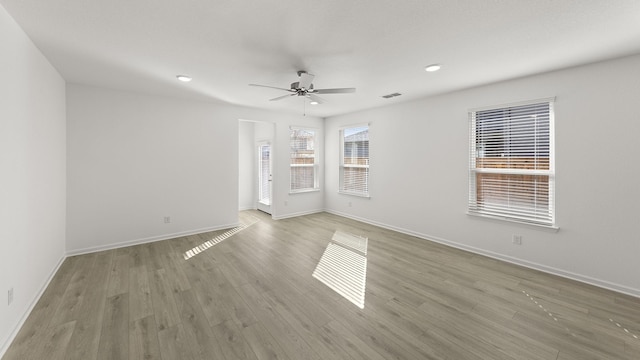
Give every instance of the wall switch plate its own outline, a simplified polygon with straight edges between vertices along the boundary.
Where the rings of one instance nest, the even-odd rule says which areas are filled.
[[[512,239],[512,243],[516,245],[520,245],[522,244],[522,240],[523,236],[521,235],[513,235]]]
[[[163,220],[165,224],[171,223],[171,217],[169,216],[165,216]]]
[[[13,288],[10,288],[8,291],[8,305],[11,305],[13,301],[13,290],[14,292]]]

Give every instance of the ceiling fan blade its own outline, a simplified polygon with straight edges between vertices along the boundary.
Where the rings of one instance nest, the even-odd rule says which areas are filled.
[[[298,94],[292,93],[294,94],[289,94],[282,96],[271,99],[268,101],[276,101],[281,100],[288,97],[292,96],[296,96]]]
[[[311,93],[307,93],[306,96],[310,98],[313,101],[318,102],[316,103],[321,104],[325,102],[325,100],[321,98],[316,95]]]
[[[249,84],[249,86],[262,87],[275,89],[287,91],[291,92],[292,91],[291,89],[287,89],[278,87],[269,86],[265,85],[253,84]]]
[[[305,89],[307,90],[309,89],[314,77],[314,75],[306,73],[307,72],[301,72],[300,74],[300,78],[298,87],[301,89]]]
[[[354,88],[335,88],[333,89],[314,89],[313,92],[315,94],[327,94],[346,93],[353,93],[357,90]]]

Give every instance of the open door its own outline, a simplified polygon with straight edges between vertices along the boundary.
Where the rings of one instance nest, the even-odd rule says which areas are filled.
[[[257,160],[258,168],[258,196],[257,209],[264,212],[271,214],[272,192],[272,166],[271,147],[269,143],[264,142],[258,144],[258,162]]]

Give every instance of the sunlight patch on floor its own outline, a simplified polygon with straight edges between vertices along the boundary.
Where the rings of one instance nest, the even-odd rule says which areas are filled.
[[[251,217],[245,222],[241,222],[240,226],[231,229],[191,249],[187,251],[183,255],[184,259],[187,260],[210,248],[226,239],[247,228],[258,222],[259,222],[259,218]]]
[[[313,273],[313,277],[320,281],[339,294],[360,308],[364,308],[365,298],[367,258],[366,257],[368,241],[367,237],[362,237],[338,231],[336,231],[321,258]]]
[[[332,237],[332,241],[338,244],[352,249],[361,253],[365,256],[367,255],[368,238],[362,237],[339,231],[336,231]]]
[[[522,289],[522,293],[536,306],[543,312],[551,319],[562,326],[568,334],[569,333],[573,338],[578,336],[575,331],[570,330],[569,326],[559,323],[564,322],[569,322],[568,318],[561,317],[553,313],[544,306],[541,302],[541,300],[537,299],[526,291]],[[640,340],[640,337],[628,328],[624,326],[619,322],[609,317],[609,322],[617,328],[623,332],[624,334],[637,340]],[[578,326],[574,324],[573,326]]]

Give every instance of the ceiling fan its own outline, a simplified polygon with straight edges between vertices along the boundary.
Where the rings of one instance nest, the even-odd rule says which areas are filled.
[[[249,84],[250,86],[263,87],[287,91],[289,94],[270,99],[270,101],[275,101],[284,99],[293,96],[300,96],[308,98],[311,100],[311,104],[320,104],[325,101],[316,94],[329,94],[350,93],[354,93],[356,89],[354,88],[344,88],[322,89],[314,89],[312,82],[315,75],[307,73],[306,71],[301,70],[296,72],[299,77],[299,81],[291,83],[290,89],[256,84]]]

